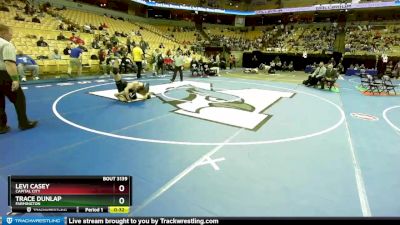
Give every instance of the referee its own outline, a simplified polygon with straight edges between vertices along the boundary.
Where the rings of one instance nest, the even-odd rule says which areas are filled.
[[[180,81],[183,81],[183,72],[184,60],[184,56],[182,54],[181,50],[178,50],[173,58],[174,60],[174,64],[175,68],[174,69],[174,73],[172,79],[169,81],[174,82],[178,72],[179,72],[180,76]]]
[[[26,107],[25,96],[20,86],[19,80],[19,76],[17,71],[16,62],[16,56],[15,47],[9,42],[12,37],[12,33],[9,27],[4,25],[0,24],[0,134],[6,133],[11,129],[7,124],[7,116],[5,110],[5,95],[14,104],[18,118],[19,126],[20,129],[23,130],[34,128],[38,122],[36,121],[29,121],[26,114]]]

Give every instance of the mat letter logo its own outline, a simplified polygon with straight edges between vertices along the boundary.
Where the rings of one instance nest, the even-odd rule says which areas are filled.
[[[7,224],[12,224],[13,220],[13,218],[9,217],[6,219]]]
[[[189,84],[182,84],[182,86],[166,89],[162,94],[158,96],[161,100],[172,105],[176,108],[175,113],[217,123],[243,128],[255,131],[259,129],[272,115],[262,113],[282,98],[291,98],[295,93],[288,92],[274,91],[258,89],[223,90],[214,90],[210,84],[207,86],[196,84],[200,82],[192,82]]]

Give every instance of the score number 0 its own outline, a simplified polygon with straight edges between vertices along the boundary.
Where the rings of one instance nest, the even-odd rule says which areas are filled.
[[[118,189],[120,192],[124,192],[125,190],[125,186],[124,185],[120,185],[118,188]],[[120,198],[119,199],[119,204],[123,205],[125,203],[125,199],[122,197]]]

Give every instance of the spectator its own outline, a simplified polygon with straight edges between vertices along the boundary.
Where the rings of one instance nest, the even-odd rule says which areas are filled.
[[[63,54],[66,55],[70,55],[70,54],[72,47],[70,43],[66,45],[68,46],[63,50]]]
[[[128,37],[126,43],[126,45],[128,49],[128,52],[130,55],[131,51],[132,42],[130,38],[131,37]]]
[[[145,55],[146,50],[149,46],[148,43],[143,40],[143,39],[142,37],[139,43],[139,45]]]
[[[67,40],[67,38],[62,34],[64,33],[60,33],[57,37],[57,40]]]
[[[227,63],[226,59],[224,55],[222,55],[222,57],[220,59],[219,67],[224,70],[226,70],[227,64]]]
[[[9,8],[3,5],[0,6],[0,11],[9,12],[10,12]]]
[[[70,63],[68,69],[68,74],[71,78],[72,74],[71,75],[73,66],[74,67],[77,67],[77,75],[80,76],[82,72],[82,55],[83,51],[82,49],[78,47],[75,47],[70,50]]]
[[[338,77],[337,71],[334,69],[333,68],[333,64],[329,64],[325,74],[322,78],[320,84],[321,82],[321,89],[324,89],[324,86],[326,82],[332,83],[329,85],[329,89],[330,91],[332,87],[334,82],[335,82]]]
[[[68,39],[71,41],[75,44],[80,44],[84,45],[85,43],[79,36],[75,36],[75,33],[72,33],[72,36]]]
[[[97,27],[91,24],[90,25],[91,30],[97,30]]]
[[[336,66],[336,62],[333,57],[329,60],[328,64],[331,64],[335,67]]]
[[[293,61],[291,61],[288,66],[288,71],[293,72],[294,70],[294,68]]]
[[[79,48],[83,50],[81,51],[88,52],[88,50],[84,45],[83,47],[82,43],[79,43],[78,45],[78,49]]]
[[[118,45],[119,41],[115,34],[111,37],[111,39],[110,40],[113,45],[114,46]]]
[[[127,54],[123,54],[125,55],[121,58],[120,68],[119,68],[122,74],[123,73],[128,73],[132,71],[136,71],[135,70],[136,65],[132,62],[132,60],[127,57]]]
[[[48,44],[45,42],[43,37],[39,37],[41,38],[37,41],[37,46],[40,47],[48,47]]]
[[[309,76],[307,80],[303,81],[303,84],[307,86],[316,86],[324,77],[326,73],[326,67],[325,67],[323,62],[320,62],[319,67],[314,71],[312,75]]]
[[[101,27],[105,28],[109,28],[107,24],[104,22],[105,23],[101,24]]]
[[[69,24],[67,28],[68,31],[76,32],[77,29],[76,29],[74,25],[70,24]]]
[[[108,70],[107,61],[106,63],[107,58],[107,54],[108,55],[106,50],[102,49],[99,52],[99,57],[98,55],[99,61],[99,62],[103,71],[104,76],[105,75],[110,74],[110,71]]]
[[[232,69],[232,67],[236,68],[236,59],[234,55],[231,55],[229,60],[230,64],[230,69]]]
[[[32,18],[32,22],[37,23],[41,23],[41,22],[38,18],[37,16],[36,16]]]
[[[24,82],[26,81],[25,71],[32,71],[32,75],[34,76],[34,80],[39,80],[39,67],[35,61],[30,57],[26,55],[25,56],[21,50],[20,50],[17,52],[16,61],[18,72],[21,78],[21,81]]]
[[[98,39],[96,38],[95,38],[92,43],[92,45],[91,43],[92,48],[96,49],[100,49],[100,44]]]
[[[386,64],[385,74],[390,75],[392,74],[393,65],[392,61],[389,61],[387,65]]]
[[[153,76],[156,76],[157,59],[158,54],[159,56],[160,50],[159,48],[156,48],[154,52],[152,53],[151,58],[151,62],[150,62],[152,65]]]
[[[340,61],[337,66],[337,70],[339,74],[344,74],[344,67],[341,61]]]
[[[159,71],[161,68],[161,75],[165,74],[164,73],[164,57],[162,51],[159,51],[156,57],[156,75],[159,75],[160,74]]]
[[[73,35],[68,39],[73,43],[78,45],[79,44],[85,45],[85,44],[84,40],[79,37],[81,36],[75,36],[74,32]]]
[[[21,17],[18,12],[14,18],[15,20],[20,21],[25,21],[25,18]]]
[[[288,66],[286,61],[285,60],[282,66],[282,71],[287,71],[288,70]]]
[[[60,30],[65,30],[65,24],[61,22],[58,27]]]
[[[252,62],[252,68],[258,68],[259,64],[258,60],[256,55],[253,55]]]
[[[58,49],[54,49],[52,55],[51,54],[50,59],[55,60],[61,60],[61,55],[59,53]]]
[[[92,31],[90,25],[86,24],[84,25],[83,26],[83,31],[87,33],[92,33]]]
[[[399,79],[400,75],[400,60],[399,60],[394,67],[392,73],[392,77],[396,77],[394,78]]]
[[[74,43],[75,43],[77,36],[76,38],[75,33],[72,33],[72,36],[68,39],[71,41]]]

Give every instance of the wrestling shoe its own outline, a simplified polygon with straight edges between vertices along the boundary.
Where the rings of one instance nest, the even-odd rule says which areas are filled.
[[[1,127],[0,130],[0,134],[4,134],[10,131],[10,127],[8,126],[4,126],[6,127]]]
[[[24,130],[32,129],[33,128],[37,126],[38,122],[39,121],[28,121],[27,124],[21,125],[19,125],[19,129]]]

